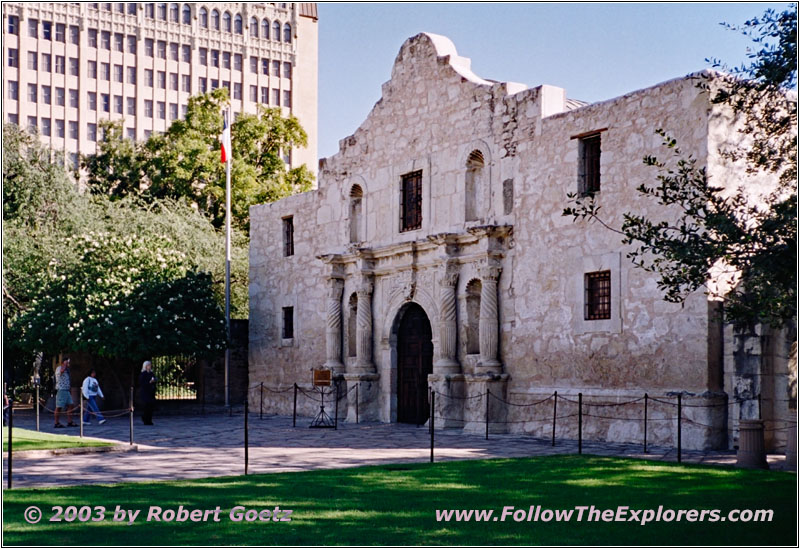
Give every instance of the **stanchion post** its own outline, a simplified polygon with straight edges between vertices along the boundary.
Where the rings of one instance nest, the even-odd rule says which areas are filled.
[[[435,417],[434,413],[435,407],[435,392],[431,390],[430,397],[430,433],[431,437],[430,458],[430,462],[433,463],[434,461],[434,441],[435,425],[434,427]]]
[[[359,389],[360,381],[358,381],[355,387],[356,395],[355,404],[356,424],[360,423],[359,422]]]
[[[82,439],[84,430],[84,420],[83,422],[84,414],[84,401],[83,394],[81,389],[79,393],[80,405],[80,410],[79,423],[80,427],[79,431],[79,435]]]
[[[9,398],[8,437],[8,469],[7,488],[11,490],[12,486],[13,454],[13,445],[12,440],[13,426],[14,406],[14,402],[13,398]]]
[[[249,442],[248,421],[249,411],[248,400],[250,399],[245,399],[244,406],[244,474],[248,475],[249,455]]]
[[[553,416],[552,437],[551,446],[555,447],[556,427],[557,408],[557,404],[558,396],[557,391],[554,391],[554,397]]]
[[[36,409],[35,407],[36,415],[36,431],[39,432],[40,430],[40,388],[39,383],[36,383],[35,388],[35,393]]]
[[[677,396],[677,411],[678,415],[677,420],[677,462],[680,463],[682,462],[682,436],[681,427],[682,405],[682,395],[679,393]]]
[[[294,389],[293,410],[293,427],[296,427],[296,419],[297,399],[298,387],[296,381],[294,384]]]
[[[579,393],[578,396],[578,453],[582,455],[582,393]]]
[[[339,398],[340,394],[339,389],[339,384],[338,381],[335,385],[335,409],[334,426],[334,430],[338,430],[338,416]]]
[[[429,421],[429,433],[433,432],[432,431],[432,427],[433,423],[432,420],[434,407],[433,409],[432,394],[432,389],[429,385],[429,402],[431,409],[430,415],[431,419]]]
[[[133,421],[134,403],[134,388],[130,386],[129,416],[129,444],[133,445],[134,438],[133,427],[134,419]]]
[[[485,417],[486,428],[485,426],[485,439],[488,440],[489,438],[489,404],[490,392],[487,388],[486,398]]]
[[[260,385],[260,415],[259,419],[263,421],[263,382],[261,382]]]
[[[645,393],[644,398],[644,417],[643,430],[644,434],[643,447],[643,453],[648,453],[647,446],[647,436],[648,414],[648,395],[649,394]]]

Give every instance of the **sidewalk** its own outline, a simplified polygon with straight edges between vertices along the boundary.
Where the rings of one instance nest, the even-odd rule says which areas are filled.
[[[156,417],[154,426],[143,426],[138,416],[134,420],[134,439],[139,452],[54,456],[46,458],[15,458],[13,462],[13,487],[50,486],[185,479],[244,474],[244,418],[240,412],[230,417],[224,414]],[[310,418],[299,418],[294,429],[290,417],[270,416],[260,420],[257,414],[251,413],[249,419],[249,474],[283,472],[395,463],[426,462],[430,460],[430,435],[427,428],[401,424],[339,424],[339,429],[309,429]],[[435,434],[435,461],[534,456],[577,453],[577,441],[557,441],[555,448],[547,440],[516,434],[492,434],[487,441],[483,436],[437,430]],[[649,447],[647,454],[642,453],[642,445],[583,442],[583,453],[596,455],[639,458],[661,461],[676,461],[677,453],[673,448]],[[85,426],[84,435],[128,443],[129,439],[129,422],[127,417],[111,419],[103,426],[94,424]],[[683,463],[734,465],[736,460],[735,451],[683,451]],[[41,431],[78,436],[78,428],[53,429],[50,416],[41,416]],[[21,413],[14,418],[15,427],[35,429],[35,417],[31,414]],[[769,455],[771,469],[783,469],[784,455]],[[7,463],[3,463],[3,481],[6,486]]]

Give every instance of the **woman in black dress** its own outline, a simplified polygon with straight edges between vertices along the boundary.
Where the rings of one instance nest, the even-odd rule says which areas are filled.
[[[142,420],[144,425],[153,425],[152,416],[155,403],[156,385],[156,379],[152,371],[152,363],[149,361],[144,361],[139,380],[141,402],[143,407]]]

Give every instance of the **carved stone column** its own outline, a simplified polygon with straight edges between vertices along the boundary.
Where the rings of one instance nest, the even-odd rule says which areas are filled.
[[[440,280],[440,301],[439,340],[440,351],[438,359],[433,366],[433,374],[455,374],[460,373],[461,369],[457,359],[456,289],[458,277],[458,268],[457,264],[449,263]]]
[[[480,373],[488,373],[497,374],[502,372],[502,365],[498,360],[499,326],[497,282],[501,271],[500,266],[486,265],[479,269],[482,287],[481,292],[479,327],[479,342],[480,358],[479,367]]]
[[[373,283],[366,278],[357,290],[357,328],[356,332],[357,352],[357,363],[355,369],[357,373],[367,373],[374,372],[375,368],[372,357],[373,340],[372,335],[372,299]]]
[[[341,360],[342,340],[341,342],[342,330],[342,305],[343,279],[331,277],[328,281],[329,286],[327,314],[326,341],[326,361],[324,366],[332,370],[334,374],[339,374],[344,373],[345,367]]]

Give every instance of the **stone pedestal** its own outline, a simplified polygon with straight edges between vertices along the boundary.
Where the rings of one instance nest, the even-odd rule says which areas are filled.
[[[796,425],[792,425],[791,427],[787,432],[786,455],[784,470],[791,471],[797,471],[797,429]]]
[[[447,429],[454,428],[459,429],[464,426],[463,413],[466,391],[463,374],[433,374],[428,376],[429,389],[436,392],[435,405],[435,429]]]
[[[508,406],[503,401],[507,400],[507,387],[509,378],[509,374],[476,374],[465,376],[466,397],[464,401],[464,431],[473,433],[482,434],[486,432],[487,404],[488,400],[489,433],[508,433]],[[492,392],[490,397],[486,392]]]
[[[380,392],[379,381],[380,376],[376,373],[361,374],[349,373],[342,376],[345,382],[345,386],[347,391],[347,410],[346,421],[350,423],[356,423],[356,410],[358,406],[358,422],[369,422],[380,421],[378,397]]]
[[[762,420],[740,420],[739,427],[739,448],[737,452],[737,467],[756,469],[768,469],[764,440],[764,424]]]

